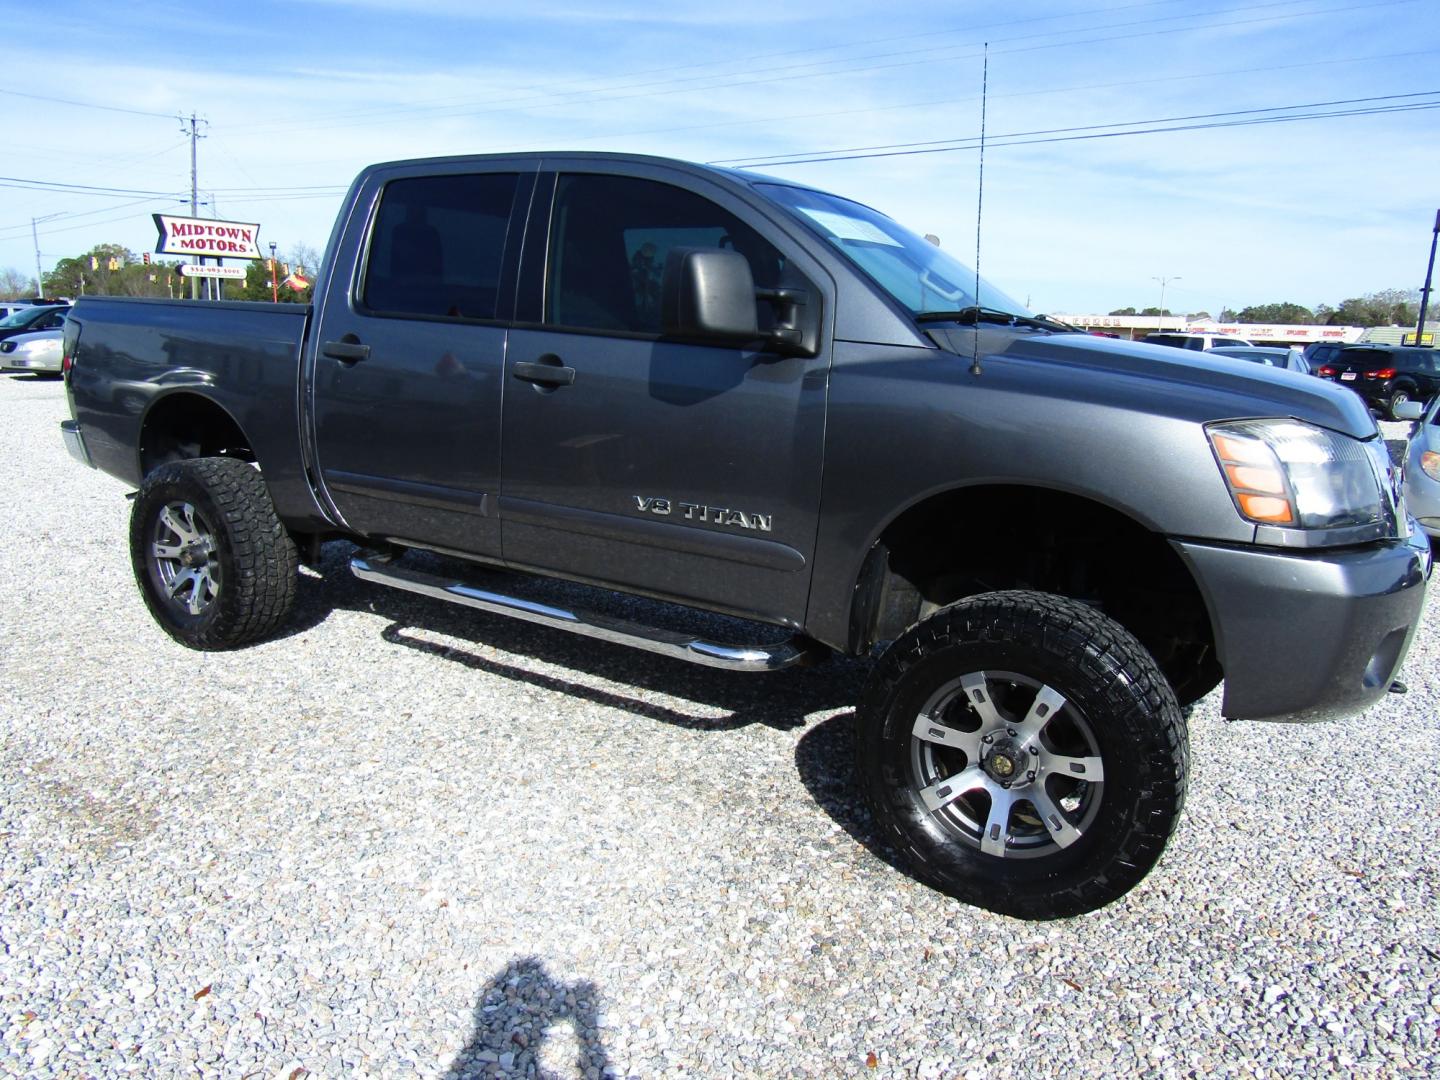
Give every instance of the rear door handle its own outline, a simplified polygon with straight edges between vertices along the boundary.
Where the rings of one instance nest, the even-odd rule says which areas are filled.
[[[370,346],[361,343],[353,339],[353,335],[347,335],[345,339],[322,343],[322,353],[327,357],[351,364],[367,359],[370,354]]]
[[[576,373],[574,368],[553,363],[537,362],[516,362],[512,368],[512,376],[520,380],[536,384],[555,387],[573,385]]]

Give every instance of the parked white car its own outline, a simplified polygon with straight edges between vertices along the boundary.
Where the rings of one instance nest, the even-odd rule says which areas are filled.
[[[52,329],[16,335],[0,342],[0,371],[13,373],[26,372],[60,375],[61,370],[63,330]]]

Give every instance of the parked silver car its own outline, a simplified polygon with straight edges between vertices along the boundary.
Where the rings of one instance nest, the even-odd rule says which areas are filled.
[[[51,329],[16,335],[0,342],[0,372],[27,372],[59,375],[61,371],[63,330]]]
[[[1404,493],[1409,510],[1418,520],[1431,539],[1432,547],[1437,547],[1436,538],[1440,536],[1440,395],[1435,395],[1414,425],[1407,449],[1404,473]],[[1398,409],[1402,418],[1410,418],[1421,409],[1418,403],[1409,402]]]

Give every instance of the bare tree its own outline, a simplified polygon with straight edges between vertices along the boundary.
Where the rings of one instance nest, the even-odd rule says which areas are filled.
[[[0,298],[9,300],[31,295],[33,291],[33,280],[13,268],[0,269]]]

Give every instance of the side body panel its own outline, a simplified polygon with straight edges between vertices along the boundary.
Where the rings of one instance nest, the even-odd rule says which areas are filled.
[[[316,475],[339,519],[354,533],[498,559],[500,538],[495,499],[499,489],[502,378],[509,313],[513,310],[514,270],[519,258],[519,235],[533,182],[533,170],[523,173],[513,165],[494,169],[454,164],[372,171],[352,193],[354,205],[334,245],[336,259],[327,278],[307,363],[305,383]],[[505,235],[499,239],[504,263],[494,295],[487,295],[479,318],[459,310],[407,316],[368,310],[363,294],[367,261],[381,263],[371,239],[379,201],[388,183],[446,178],[514,183]],[[429,256],[437,282],[444,267],[438,231],[426,225],[436,245],[434,252],[410,257],[410,266]],[[398,299],[400,303],[421,308],[441,294],[436,288]],[[447,281],[456,281],[455,237],[445,237],[451,250]],[[345,355],[358,349],[363,360]]]
[[[296,389],[297,361],[307,325],[307,309],[301,305],[89,297],[80,299],[69,316],[79,327],[78,348],[69,388],[73,415],[81,425],[95,466],[137,487],[141,481],[141,428],[146,415],[169,396],[187,392],[208,399],[229,414],[248,437],[282,519],[296,529],[330,527],[308,484],[298,448],[299,405]]]
[[[748,223],[777,246],[824,315],[819,356],[809,357],[548,325],[543,315],[550,203],[539,195],[529,228],[516,328],[511,331],[504,407],[503,552],[506,563],[798,628],[805,614],[819,509],[833,288],[825,269],[725,187],[682,171],[642,164],[607,164],[581,159],[545,160],[547,175],[603,174],[661,183],[699,197]],[[571,368],[574,382],[557,386],[522,382],[528,364]]]

